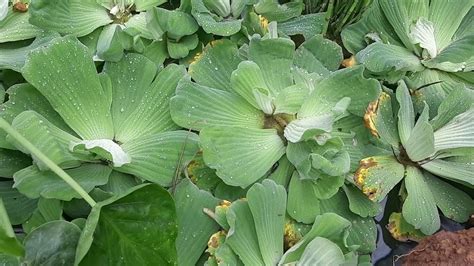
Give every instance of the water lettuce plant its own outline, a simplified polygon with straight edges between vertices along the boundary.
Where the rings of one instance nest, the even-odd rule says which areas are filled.
[[[242,26],[242,22],[252,9],[255,13],[260,15],[262,20],[276,21],[281,22],[297,16],[301,14],[303,6],[302,1],[290,1],[281,5],[278,1],[269,0],[222,0],[214,1],[202,0],[192,1],[192,13],[200,25],[206,32],[223,36],[229,36],[239,32]]]
[[[369,198],[375,201],[381,201],[399,182],[403,181],[404,201],[402,211],[403,219],[425,234],[432,234],[440,228],[440,219],[438,213],[438,208],[449,218],[461,222],[467,221],[474,210],[473,200],[468,194],[443,180],[446,179],[469,187],[474,184],[474,179],[472,175],[474,164],[472,156],[474,145],[473,139],[474,121],[473,96],[472,91],[462,86],[454,88],[437,110],[437,114],[433,119],[429,118],[429,107],[427,103],[422,113],[416,117],[411,97],[405,83],[400,81],[395,94],[399,106],[392,104],[390,93],[382,93],[378,100],[370,105],[365,118],[374,135],[378,138],[393,151],[393,155],[382,155],[370,157],[361,160],[361,164],[354,177],[356,183]]]
[[[205,164],[217,170],[217,175],[228,185],[247,187],[267,174],[272,167],[286,152],[288,146],[332,131],[332,124],[346,111],[361,114],[370,100],[378,96],[379,87],[376,81],[363,79],[361,68],[346,69],[332,73],[313,55],[310,64],[305,57],[298,57],[297,63],[302,67],[294,66],[295,52],[293,43],[290,39],[260,37],[256,36],[251,39],[247,61],[240,58],[236,55],[237,48],[234,44],[224,41],[215,42],[190,66],[189,74],[194,81],[182,80],[178,86],[176,96],[171,99],[171,115],[178,125],[200,131],[200,138]],[[334,70],[334,58],[323,62]],[[228,62],[219,61],[219,57],[227,56]],[[311,54],[303,45],[301,52]],[[309,73],[305,68],[320,72]],[[329,50],[337,55],[337,48]]]
[[[2,243],[6,243],[8,248],[2,244],[2,262],[17,265],[21,263],[40,264],[50,261],[67,263],[77,265],[82,261],[95,264],[103,262],[104,258],[109,262],[114,263],[122,262],[131,263],[143,262],[150,255],[156,260],[172,264],[176,259],[176,251],[172,242],[166,240],[176,238],[176,222],[172,199],[168,192],[158,185],[154,184],[145,184],[133,187],[120,194],[98,203],[68,174],[11,126],[4,119],[0,117],[0,127],[4,130],[27,151],[39,161],[46,166],[67,184],[89,204],[92,209],[87,220],[80,218],[70,222],[62,220],[61,212],[53,221],[44,220],[28,234],[21,246],[12,231],[8,216],[2,201],[0,201],[0,216],[2,220],[2,228],[1,233]],[[152,238],[142,237],[137,230],[144,231],[151,225],[157,226],[161,224],[165,231],[154,231]],[[45,204],[43,208],[43,218],[55,216],[51,207],[56,204]],[[104,244],[113,241],[120,243],[122,248],[117,252],[122,256],[113,256],[117,249],[110,245],[103,249]],[[113,222],[113,230],[109,228],[110,223],[117,218],[124,219],[125,221],[133,219],[134,224]],[[134,249],[127,255],[123,254],[123,250]],[[146,200],[147,204],[138,204],[142,200]],[[156,212],[160,212],[160,219],[156,217]],[[50,235],[55,237],[48,238],[43,235]],[[154,242],[155,239],[162,239],[158,242]],[[144,244],[136,245],[137,241]],[[137,223],[144,225],[136,227]],[[104,253],[109,255],[103,257]],[[151,240],[150,244],[145,243]],[[152,246],[152,251],[148,250]]]
[[[64,35],[68,34],[78,37],[86,36],[99,28],[99,31],[95,38],[96,55],[98,59],[110,61],[117,61],[122,58],[124,50],[135,50],[141,52],[145,49],[145,44],[142,38],[147,39],[152,39],[152,33],[147,29],[146,22],[146,10],[154,6],[157,6],[167,1],[160,0],[139,0],[135,1],[123,0],[101,0],[97,1],[93,0],[82,1],[78,0],[70,0],[66,1],[32,1],[29,7],[30,23],[45,30],[54,31]]]
[[[178,128],[172,121],[166,106],[178,81],[184,74],[184,69],[176,65],[169,65],[157,74],[157,67],[142,55],[128,54],[119,62],[106,64],[102,73],[97,74],[89,50],[74,38],[65,37],[55,39],[47,45],[30,53],[22,72],[25,77],[47,100],[41,102],[49,112],[57,112],[52,122],[33,109],[18,113],[12,121],[13,127],[26,136],[32,143],[41,148],[56,163],[71,171],[76,171],[77,177],[85,182],[93,179],[97,186],[105,184],[112,169],[103,164],[110,161],[110,166],[119,171],[137,176],[167,186],[171,184],[176,169],[182,167],[177,164],[178,158],[189,160],[197,150],[196,137],[193,133],[182,131],[170,131]],[[15,173],[16,187],[29,196],[48,195],[44,190],[51,190],[54,185],[47,181],[49,173],[40,172],[48,169],[34,158],[35,165]],[[88,175],[88,170],[105,177],[92,179]],[[14,98],[10,105],[23,104],[21,98]],[[4,108],[4,112],[9,112],[8,101]],[[60,128],[53,123],[57,120],[61,121]],[[23,150],[21,145],[14,143],[18,149]],[[68,54],[67,62],[63,54]],[[33,185],[41,179],[42,183]],[[77,87],[84,87],[79,92]],[[157,123],[150,124],[151,119]],[[154,158],[152,164],[149,158]]]
[[[189,54],[189,52],[197,47],[199,43],[199,39],[196,32],[198,29],[198,24],[191,15],[179,10],[169,10],[161,8],[154,8],[147,13],[147,28],[150,29],[154,39],[159,41],[165,46],[169,57],[177,59],[185,57]]]
[[[0,3],[0,43],[19,41],[30,39],[35,37],[43,32],[42,29],[33,25],[28,22],[30,17],[28,10],[28,5],[29,1],[14,1],[20,3],[12,4],[11,5],[9,0],[2,0]]]
[[[432,107],[433,112],[446,96],[452,84],[463,83],[471,87],[473,86],[472,77],[473,64],[472,45],[474,36],[472,30],[473,3],[469,0],[457,1],[452,3],[447,1],[401,1],[377,0],[372,3],[360,21],[347,27],[342,34],[344,44],[346,49],[356,55],[356,61],[364,66],[371,72],[381,78],[393,83],[405,76],[410,80],[409,88],[417,91],[418,109],[423,110],[423,101],[427,101]]]
[[[358,264],[358,246],[347,246],[348,229],[352,226],[349,221],[333,213],[327,213],[316,217],[312,227],[307,230],[303,237],[296,236],[297,232],[285,217],[286,193],[284,187],[271,180],[265,180],[261,183],[256,183],[247,192],[246,199],[241,199],[216,208],[212,215],[223,229],[213,235],[209,242],[208,251],[211,255],[208,260],[209,265],[215,265],[222,263],[252,265],[282,265],[290,263],[309,264],[330,264],[334,263],[341,264],[345,262]],[[291,247],[284,253],[284,245]]]
[[[377,263],[377,244],[391,236],[400,241],[418,241],[442,228],[445,221],[462,227],[473,213],[474,127],[472,53],[473,2],[469,0],[450,1],[326,0],[47,0],[0,0],[0,264],[14,265],[364,265]]]
[[[310,39],[294,52],[294,45],[289,39],[261,37],[256,36],[250,40],[247,60],[236,57],[225,64],[218,64],[220,57],[235,55],[236,48],[234,44],[224,41],[213,42],[190,66],[189,75],[195,82],[185,79],[178,84],[176,96],[171,99],[171,114],[176,123],[185,127],[200,131],[200,140],[204,161],[208,167],[215,169],[217,177],[227,185],[245,188],[266,177],[277,180],[288,189],[288,215],[300,222],[312,224],[317,215],[340,210],[343,217],[363,222],[348,237],[358,245],[364,246],[363,251],[370,252],[375,246],[375,226],[368,217],[378,214],[378,207],[370,202],[350,184],[344,185],[346,176],[350,176],[350,159],[358,161],[360,157],[350,155],[342,139],[352,144],[355,135],[332,130],[333,123],[342,117],[362,115],[369,99],[377,99],[380,85],[374,80],[367,80],[362,77],[362,67],[330,72],[336,69],[341,59],[339,47],[333,43],[327,42],[320,36]],[[336,207],[322,203],[319,200],[336,201],[333,197],[339,198]],[[368,205],[360,209],[356,207],[358,200]],[[262,54],[262,50],[270,51],[275,48],[274,54]],[[348,198],[351,203],[351,211],[347,206]],[[276,66],[269,62],[280,62]],[[349,95],[354,103],[349,103]],[[274,170],[277,161],[279,166]]]

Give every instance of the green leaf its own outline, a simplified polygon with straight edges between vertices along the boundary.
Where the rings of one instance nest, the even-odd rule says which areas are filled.
[[[391,44],[387,44],[376,42],[371,44],[361,51],[356,56],[356,60],[365,66],[369,70],[376,73],[380,73],[384,74],[388,72],[399,73],[400,78],[406,71],[415,72],[423,70],[423,66],[419,58],[414,54],[405,48]]]
[[[381,0],[377,2],[379,3],[386,17],[392,26],[397,35],[407,49],[411,51],[417,51],[411,40],[409,34],[410,26],[411,26],[409,22],[414,21],[420,16],[426,16],[427,10],[427,1],[415,1],[417,2],[409,1],[397,1],[397,2],[385,0]]]
[[[334,213],[325,213],[325,214],[317,216],[311,229],[298,243],[286,251],[286,252],[281,258],[279,264],[283,264],[298,261],[311,241],[317,237],[322,237],[337,243],[342,243],[345,236],[344,236],[346,231],[352,224],[347,220]]]
[[[436,57],[429,60],[423,62],[424,65],[430,68],[434,68],[449,72],[466,71],[471,71],[474,69],[473,60],[473,56],[471,52],[472,44],[474,41],[474,35],[468,35],[463,38],[456,41],[450,44],[439,53]]]
[[[307,87],[300,85],[294,85],[286,88],[281,91],[277,96],[274,101],[275,109],[273,114],[296,114],[299,110],[301,106],[309,94],[309,90]]]
[[[40,171],[36,166],[31,166],[15,173],[14,177],[15,181],[14,187],[18,189],[23,194],[31,198],[37,198],[41,196],[45,198],[53,198],[68,201],[74,198],[80,198],[80,196],[65,182],[51,171]],[[112,170],[110,167],[98,164],[85,164],[78,167],[66,170],[65,170],[75,181],[79,183],[84,190],[88,192],[92,190],[96,186],[103,185],[107,183],[110,174]]]
[[[239,96],[233,93],[216,89],[205,87],[193,82],[182,80],[178,86],[176,94],[171,100],[171,115],[175,123],[181,126],[192,129],[199,130],[209,126],[228,127],[236,126],[237,127],[244,127],[252,129],[262,128],[264,121],[264,114],[259,110],[250,105],[249,103]]]
[[[231,11],[231,8],[230,1],[208,1],[204,0],[203,2],[210,11],[212,11],[218,15],[222,17],[226,17],[230,15]],[[234,3],[233,3],[234,5],[236,4]]]
[[[319,201],[318,197],[315,194],[313,187],[314,185],[311,180],[301,180],[297,172],[295,171],[291,179],[288,190],[288,200],[287,209],[288,215],[297,221],[303,223],[309,224],[313,223],[316,216],[320,214]]]
[[[405,149],[409,157],[413,161],[420,161],[429,157],[435,153],[435,143],[433,131],[431,124],[428,122],[429,116],[429,109],[427,104],[425,104],[425,108],[414,126],[410,136],[406,142]]]
[[[472,174],[474,171],[474,164],[472,163],[459,162],[437,159],[421,164],[421,167],[429,172],[438,176],[442,177],[458,182],[463,183],[467,183],[474,186],[474,179]]]
[[[465,80],[459,79],[453,75],[445,72],[433,69],[425,69],[423,71],[411,74],[409,79],[405,79],[410,88],[422,88],[415,91],[413,99],[417,112],[421,112],[424,106],[425,101],[430,107],[430,117],[433,117],[437,115],[437,110],[441,104],[450,93],[452,91],[456,88],[464,87],[466,85],[461,82],[466,82]]]
[[[380,92],[380,85],[376,80],[370,79],[365,79],[362,74],[364,69],[360,67],[353,67],[333,72],[318,83],[315,90],[309,95],[307,100],[303,104],[298,114],[298,118],[302,118],[326,113],[332,110],[337,102],[346,97],[350,98],[350,106],[347,108],[349,112],[362,117],[369,103],[377,99]]]
[[[228,19],[224,19],[218,16],[218,14],[214,14],[206,6],[204,0],[195,0],[191,2],[192,8],[191,14],[196,18],[199,25],[203,28],[205,32],[210,33],[215,35],[226,36],[230,36],[236,33],[240,30],[241,26],[241,20],[235,19],[231,17]],[[209,2],[212,3],[213,1]]]
[[[248,128],[226,127],[217,128],[209,127],[202,130],[200,134],[201,140],[201,146],[203,150],[204,160],[209,167],[217,170],[217,174],[227,185],[246,187],[250,185],[265,175],[271,168],[282,156],[285,152],[285,147],[283,142],[274,129],[254,129]]]
[[[141,183],[138,179],[133,176],[116,171],[112,171],[106,184],[99,187],[100,189],[104,191],[113,193],[115,195],[119,195],[124,193],[131,188],[140,184]]]
[[[420,229],[426,235],[432,234],[438,230],[440,226],[440,219],[439,217],[435,199],[424,179],[422,172],[414,167],[408,166],[406,171],[405,184],[408,195],[403,205],[402,212],[403,216],[407,222],[413,225],[416,229]]]
[[[326,39],[321,35],[318,34],[307,40],[297,48],[298,51],[306,50],[312,54],[316,60],[320,62],[324,67],[330,71],[337,71],[343,59],[342,49],[337,43],[330,40]],[[312,72],[311,69],[307,69],[307,70]]]
[[[187,165],[184,173],[186,177],[187,177],[200,189],[207,191],[213,191],[219,183],[223,183],[216,174],[214,170],[206,166],[203,157],[201,150],[196,155]]]
[[[252,91],[255,98],[255,101],[258,107],[258,109],[262,110],[266,115],[271,115],[273,112],[273,97],[271,97],[270,91],[267,89],[253,89]]]
[[[39,35],[43,32],[42,29],[30,24],[28,21],[30,17],[30,13],[28,12],[23,13],[19,12],[13,12],[12,7],[4,9],[9,11],[8,12],[5,18],[0,20],[0,43],[6,42],[10,42],[29,39],[33,38]]]
[[[30,53],[24,66],[22,72],[26,79],[42,93],[70,127],[80,136],[84,139],[90,139],[113,138],[113,129],[112,120],[110,114],[110,101],[103,89],[90,54],[87,48],[74,38],[68,37],[54,39],[46,47],[37,49]]]
[[[377,1],[370,5],[367,10],[363,13],[362,18],[357,22],[351,25],[348,25],[342,32],[342,39],[345,48],[353,54],[355,54],[366,47],[370,40],[375,40],[379,39],[385,43],[389,43],[398,46],[404,46],[401,42],[390,23],[387,19]]]
[[[434,133],[434,148],[438,151],[446,149],[450,149],[468,147],[474,147],[474,108],[471,109],[456,116],[449,122],[439,129]]]
[[[172,120],[169,109],[170,99],[175,93],[175,90],[179,80],[184,76],[185,72],[184,67],[171,64],[160,71],[156,77],[152,74],[149,78],[155,77],[151,84],[133,84],[127,83],[133,88],[139,88],[135,90],[126,87],[127,81],[124,79],[121,87],[114,87],[114,100],[112,106],[114,122],[116,121],[116,127],[115,139],[122,142],[126,142],[132,139],[144,136],[151,135],[179,128]],[[142,60],[137,60],[147,69],[139,68],[131,73],[140,72],[144,73],[150,69],[156,69]],[[129,73],[127,66],[122,68],[122,72],[115,75],[110,75],[111,77],[117,77],[113,84],[118,80],[121,73]],[[122,120],[120,124],[117,120],[118,113],[126,113],[130,114],[126,118]],[[137,76],[135,80],[148,80],[143,77]],[[130,60],[129,53],[123,60]]]
[[[1,0],[0,5],[0,21],[4,20],[7,15],[9,8],[8,9],[9,5],[9,0]]]
[[[4,85],[2,84],[0,84],[0,100],[2,104],[5,100],[5,94],[6,96]]]
[[[243,61],[239,64],[237,69],[233,71],[230,80],[233,91],[237,93],[255,108],[260,109],[260,107],[257,101],[256,96],[254,92],[256,90],[264,90],[268,91],[268,88],[263,77],[262,71],[258,65],[254,62],[250,61]]]
[[[325,238],[319,237],[315,237],[306,247],[298,262],[298,265],[340,265],[344,263],[345,259],[344,255],[341,249],[333,242]]]
[[[10,255],[4,254],[0,254],[0,261],[6,266],[20,266],[20,257],[18,257]]]
[[[38,37],[30,44],[28,46],[20,47],[15,46],[14,48],[4,48],[0,49],[0,69],[10,69],[15,71],[20,72],[25,62],[27,54],[31,51],[46,44],[58,35],[52,33],[51,35],[41,36]]]
[[[228,40],[222,39],[220,40],[213,41],[205,47],[202,53],[197,55],[190,65],[189,68],[189,73],[194,81],[195,81],[201,85],[221,90],[232,91],[231,82],[231,74],[237,67],[242,60],[238,57],[238,49],[235,43]],[[227,60],[222,60],[223,57]]]
[[[316,35],[322,33],[324,25],[325,13],[318,13],[312,14],[301,15],[292,19],[279,23],[278,24],[278,30],[284,34],[289,36],[293,36],[299,34],[303,35],[306,41],[307,40]]]
[[[63,205],[61,201],[56,199],[39,198],[37,208],[26,222],[22,224],[23,229],[26,234],[28,234],[37,228],[44,224],[52,221],[63,220]]]
[[[434,29],[436,33],[436,40],[437,46],[441,49],[445,48],[451,41],[455,33],[462,21],[465,16],[469,11],[472,7],[472,1],[468,0],[462,0],[451,3],[444,1],[432,1],[430,4],[429,16],[428,19],[433,22]]]
[[[219,229],[219,225],[203,212],[203,208],[213,209],[218,205],[219,200],[212,196],[209,192],[201,190],[197,187],[188,179],[184,179],[177,185],[174,197],[176,208],[179,231],[176,243],[179,265],[195,265],[204,250],[211,235]]]
[[[29,265],[72,265],[74,262],[75,251],[81,232],[81,230],[75,224],[64,221],[52,221],[37,228],[25,237],[25,248],[26,252],[24,262]]]
[[[165,41],[153,41],[152,43],[145,47],[143,54],[145,56],[149,59],[153,61],[157,66],[161,66],[168,57],[168,53]]]
[[[266,18],[271,21],[275,21],[280,22],[299,16],[302,12],[304,8],[303,2],[299,1],[292,1],[282,4],[278,2],[274,1],[263,0],[265,1],[259,1],[254,7],[256,12],[262,15]]]
[[[272,172],[268,177],[268,179],[272,179],[274,181],[278,184],[283,186],[287,188],[293,173],[295,169],[291,162],[288,160],[286,156],[282,156],[282,157],[277,163],[278,165],[275,171]]]
[[[197,34],[193,34],[193,35],[186,36],[177,41],[167,38],[167,45],[169,56],[174,59],[179,59],[184,58],[188,56],[189,52],[197,47],[199,43],[199,39]]]
[[[0,147],[0,177],[5,177],[7,178],[12,177],[14,173],[26,167],[31,165],[32,161],[28,156],[18,151],[13,150],[1,149]]]
[[[163,41],[163,37],[165,37],[165,33],[163,29],[161,27],[160,23],[156,14],[157,10],[153,8],[149,11],[151,12],[146,12],[145,17],[146,21],[145,25],[148,30],[149,31],[152,38],[150,39],[153,39],[157,41]]]
[[[16,238],[15,234],[11,226],[9,218],[7,212],[3,203],[2,198],[0,198],[0,252],[6,254],[17,256],[23,256],[24,252],[23,246],[21,244]]]
[[[141,12],[137,14],[135,14],[131,17],[129,19],[124,25],[125,25],[124,31],[127,32],[134,30],[132,31],[138,31],[140,35],[134,35],[138,33],[135,32],[129,35],[138,36],[151,40],[154,39],[152,34],[150,28],[149,24],[147,24],[147,16],[148,12]],[[136,4],[135,2],[135,8],[136,6],[137,2]]]
[[[3,200],[4,206],[9,217],[9,219],[12,225],[16,225],[21,224],[29,218],[36,208],[37,204],[37,200],[33,200],[28,198],[17,190],[13,188],[13,181],[0,181],[0,198]]]
[[[396,96],[398,103],[399,101],[400,107],[398,113],[398,130],[400,139],[403,146],[407,148],[408,141],[415,125],[415,115],[412,101],[411,96],[406,85],[404,81],[400,81],[397,88],[396,92]]]
[[[124,47],[121,41],[122,30],[119,24],[112,24],[104,26],[99,36],[96,49],[97,55],[100,59],[108,61],[119,61],[122,57],[124,53]]]
[[[344,183],[344,176],[331,176],[319,173],[319,174],[317,179],[313,181],[315,183],[313,187],[315,191],[316,196],[321,199],[326,199],[332,197]]]
[[[64,1],[60,0],[35,0],[29,5],[30,23],[43,29],[45,29],[58,32],[62,34],[71,34],[75,36],[83,36],[89,34],[97,28],[108,24],[112,22],[106,9],[101,6],[94,0],[68,0]]]
[[[293,143],[289,142],[286,151],[286,155],[289,161],[294,165],[298,172],[301,178],[306,179],[312,179],[310,174],[312,169],[312,164],[310,156],[311,152],[311,147],[315,145],[314,142],[303,142]]]
[[[156,19],[162,30],[167,33],[167,37],[172,39],[177,40],[187,35],[190,35],[194,33],[199,29],[198,25],[194,19],[191,15],[181,11],[177,10],[169,10],[156,7],[147,12],[149,19],[153,20]]]
[[[437,115],[430,121],[434,131],[436,131],[450,121],[455,117],[460,114],[468,110],[472,104],[472,101],[469,95],[470,90],[463,86],[459,86],[454,88],[452,92],[446,97],[440,105],[437,111]]]
[[[10,123],[14,120],[15,117],[24,111],[29,110],[33,110],[40,114],[55,125],[65,131],[72,132],[55,110],[51,106],[45,97],[38,92],[34,87],[26,83],[21,84],[15,84],[7,90],[8,98],[9,100],[1,105],[0,110],[0,116]],[[2,130],[0,133],[0,146],[4,148],[14,149],[14,147],[11,143],[6,141],[6,133]]]
[[[461,223],[466,222],[474,211],[474,201],[468,194],[461,190],[440,179],[435,177],[430,174],[425,172],[423,175],[426,183],[432,193],[438,207],[443,213],[447,217]]]
[[[401,164],[392,156],[374,156],[376,157],[371,157],[361,160],[359,169],[357,171],[354,176],[355,183],[362,191],[365,194],[373,201],[382,201],[388,193],[402,180],[405,174],[405,167]]]
[[[230,227],[226,238],[226,242],[239,257],[245,265],[264,265],[263,259],[260,250],[255,225],[252,214],[247,201],[241,199],[232,203],[227,212],[227,220]]]
[[[274,181],[266,179],[262,181],[262,184],[257,183],[252,186],[247,193],[248,204],[254,218],[255,227],[261,254],[265,265],[275,265],[283,254],[283,237],[285,220],[286,204],[286,190],[281,186],[276,184]]]
[[[79,41],[89,48],[90,53],[96,55],[97,45],[98,40],[103,28],[98,28],[91,33],[85,36],[81,37],[78,38]]]
[[[73,166],[78,164],[78,158],[73,155],[69,150],[69,144],[80,140],[55,126],[39,114],[33,111],[24,111],[15,118],[12,123],[12,127],[25,137],[46,155],[54,162],[59,165],[66,166]],[[7,140],[14,144],[17,148],[25,153],[30,153],[21,144],[17,142],[8,134]],[[45,170],[49,169],[45,164],[38,160],[37,156],[32,156],[34,162],[40,170]]]
[[[422,17],[417,20],[416,24],[411,26],[411,33],[410,31],[411,42],[415,44],[419,44],[420,47],[425,49],[431,58],[436,57],[438,52],[437,49],[434,30],[433,23],[423,17]]]
[[[149,265],[157,263],[161,265],[175,264],[177,259],[175,244],[177,229],[175,208],[173,200],[169,193],[158,185],[150,184],[133,188],[123,195],[102,202],[93,207],[79,241],[76,256],[75,264],[87,265],[120,264],[128,264]],[[118,243],[112,246],[108,243]]]
[[[152,7],[162,5],[160,4],[166,3],[166,0],[134,0],[135,9],[138,11],[143,11],[147,10]]]
[[[362,121],[364,121],[361,118],[354,115],[350,115],[339,120],[334,124],[334,128],[341,132],[335,135],[340,138],[344,144],[342,147],[343,150],[348,152],[350,157],[350,171],[355,172],[359,166],[359,162],[370,152],[365,148],[374,149],[375,147],[371,145],[367,146],[364,144],[369,136],[369,133],[367,128]],[[383,153],[381,148],[378,152]],[[387,151],[384,153],[387,154]]]
[[[455,34],[452,39],[455,40],[459,39],[467,35],[474,33],[472,26],[474,22],[473,18],[474,10],[471,8],[467,14],[464,17],[460,25],[456,31]]]
[[[219,245],[214,255],[216,260],[221,263],[225,265],[238,265],[240,266],[244,264],[241,261],[237,256],[232,250],[228,244],[224,242]],[[208,259],[212,259],[211,257]],[[217,264],[217,262],[216,261],[216,266]]]
[[[81,199],[74,199],[72,200],[63,202],[63,207],[64,211],[67,216],[72,218],[87,217],[91,212],[91,207],[85,200]],[[111,198],[115,193],[107,192],[100,188],[94,188],[89,194],[94,200],[98,201],[102,201]],[[126,191],[131,188],[129,188],[124,190]],[[81,225],[82,229],[85,227]],[[125,193],[120,193],[121,195]]]
[[[343,151],[338,151],[333,155],[327,155],[315,154],[311,155],[312,164],[313,168],[320,170],[324,174],[332,176],[340,176],[344,175],[348,173],[350,169],[350,157],[347,151],[341,150]]]
[[[293,62],[295,45],[291,40],[282,38],[270,39],[261,39],[257,34],[250,40],[249,49],[249,59],[257,64],[262,71],[263,78],[273,95],[278,95],[279,92],[285,88],[293,84],[291,69]]]
[[[369,200],[360,190],[355,187],[351,185],[344,185],[342,187],[348,199],[349,203],[349,209],[354,213],[362,217],[372,217],[377,215],[380,211],[380,207],[379,203]]]
[[[372,252],[376,249],[377,237],[377,230],[375,222],[372,217],[367,217],[363,218],[351,211],[350,208],[351,203],[348,200],[349,196],[344,194],[343,190],[339,190],[333,197],[320,201],[321,213],[334,213],[351,222],[352,226],[347,229],[347,238],[345,238],[343,243],[351,250],[357,249],[358,252],[368,254]],[[334,242],[339,243],[334,239],[330,239]]]
[[[197,135],[191,132],[183,131],[170,131],[138,138],[125,143],[121,147],[131,158],[131,163],[123,165],[115,170],[137,176],[146,180],[157,183],[163,186],[169,186],[174,177],[181,167],[195,155],[198,150],[198,139]]]

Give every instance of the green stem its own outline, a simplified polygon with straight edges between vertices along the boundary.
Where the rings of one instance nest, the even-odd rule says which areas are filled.
[[[361,1],[354,1],[350,7],[348,11],[346,11],[346,13],[342,20],[339,24],[336,30],[338,33],[342,31],[342,28],[348,20],[349,18],[350,17],[354,15],[353,13],[356,7],[360,2]]]
[[[334,0],[330,0],[329,3],[327,11],[326,10],[325,22],[322,33],[323,36],[327,36],[326,35],[329,25],[333,12],[334,6]]]
[[[0,127],[8,133],[12,137],[17,141],[33,155],[40,161],[47,165],[49,169],[59,176],[61,178],[72,188],[92,207],[96,204],[96,203],[84,189],[71,177],[62,169],[37,148],[17,131],[6,121],[0,117]]]

